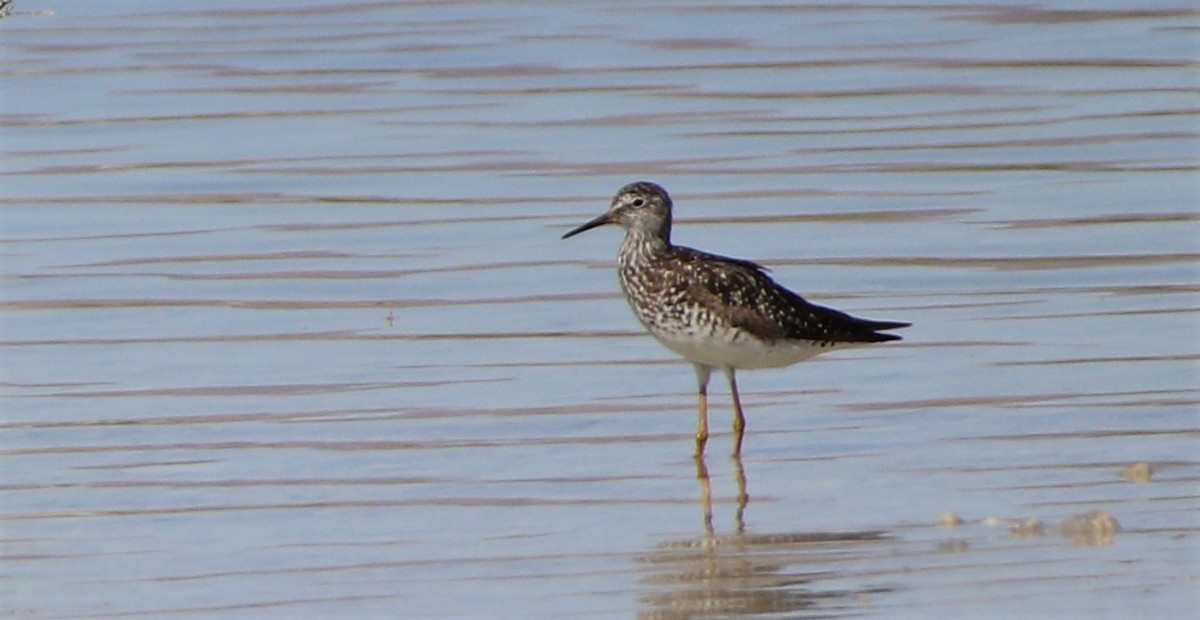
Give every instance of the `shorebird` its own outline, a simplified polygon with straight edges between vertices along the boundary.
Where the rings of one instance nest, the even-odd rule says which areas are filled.
[[[627,231],[617,257],[619,281],[629,305],[640,322],[660,343],[693,364],[698,387],[698,424],[695,440],[695,456],[702,457],[708,437],[707,388],[713,370],[721,370],[728,380],[733,407],[734,456],[740,455],[746,423],[736,384],[736,370],[786,367],[830,350],[901,339],[898,335],[880,332],[910,326],[907,322],[867,320],[809,302],[774,281],[761,265],[747,260],[725,257],[671,243],[672,201],[665,189],[651,182],[635,182],[620,188],[605,213],[562,235],[564,239],[607,224],[617,224]]]

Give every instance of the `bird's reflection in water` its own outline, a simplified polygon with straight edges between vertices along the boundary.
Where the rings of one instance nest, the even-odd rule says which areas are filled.
[[[639,599],[646,608],[638,617],[644,619],[676,619],[790,614],[802,617],[825,617],[862,613],[864,602],[872,595],[886,592],[887,588],[868,587],[847,589],[821,587],[820,583],[840,576],[836,569],[845,560],[864,555],[887,539],[886,532],[877,531],[746,533],[745,514],[749,500],[747,477],[741,458],[734,456],[733,461],[737,488],[734,530],[729,534],[719,534],[714,526],[712,487],[707,465],[702,456],[695,459],[704,521],[704,533],[699,537],[664,541],[638,560],[645,565],[647,573],[641,581],[646,591]]]
[[[713,516],[711,481],[706,462],[702,456],[697,456],[695,460],[696,466],[696,475],[701,487],[701,501],[704,517],[706,538],[712,540],[715,536]],[[732,459],[735,466],[735,477],[737,485],[736,508],[735,518],[737,535],[743,535],[745,530],[744,515],[749,499],[747,491],[747,481],[744,466],[740,455],[735,455]]]

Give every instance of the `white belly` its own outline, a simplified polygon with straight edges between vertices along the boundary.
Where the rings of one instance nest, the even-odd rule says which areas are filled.
[[[712,335],[692,335],[684,336],[672,333],[664,333],[652,330],[652,334],[666,347],[691,362],[717,368],[729,367],[739,369],[774,368],[789,366],[835,348],[845,348],[849,343],[822,343],[810,341],[779,341],[767,342],[748,336],[743,332],[735,334],[718,332]]]

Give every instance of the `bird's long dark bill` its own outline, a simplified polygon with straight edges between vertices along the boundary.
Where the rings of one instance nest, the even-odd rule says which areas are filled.
[[[568,232],[562,236],[562,239],[566,239],[573,236],[591,229],[610,223],[609,217],[607,213],[606,213]]]

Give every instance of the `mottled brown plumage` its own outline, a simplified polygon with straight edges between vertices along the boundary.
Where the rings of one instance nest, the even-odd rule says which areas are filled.
[[[666,191],[654,183],[640,182],[627,185],[618,192],[606,213],[563,235],[563,239],[610,222],[624,227],[627,233],[618,254],[618,275],[623,290],[637,318],[662,344],[691,362],[696,372],[700,398],[696,453],[702,455],[707,436],[707,386],[712,370],[720,369],[728,376],[735,409],[735,454],[740,452],[744,422],[736,385],[736,369],[788,366],[830,349],[901,339],[882,331],[906,327],[909,323],[860,319],[837,310],[813,304],[775,282],[760,265],[749,261],[715,255],[671,243],[672,203]]]

